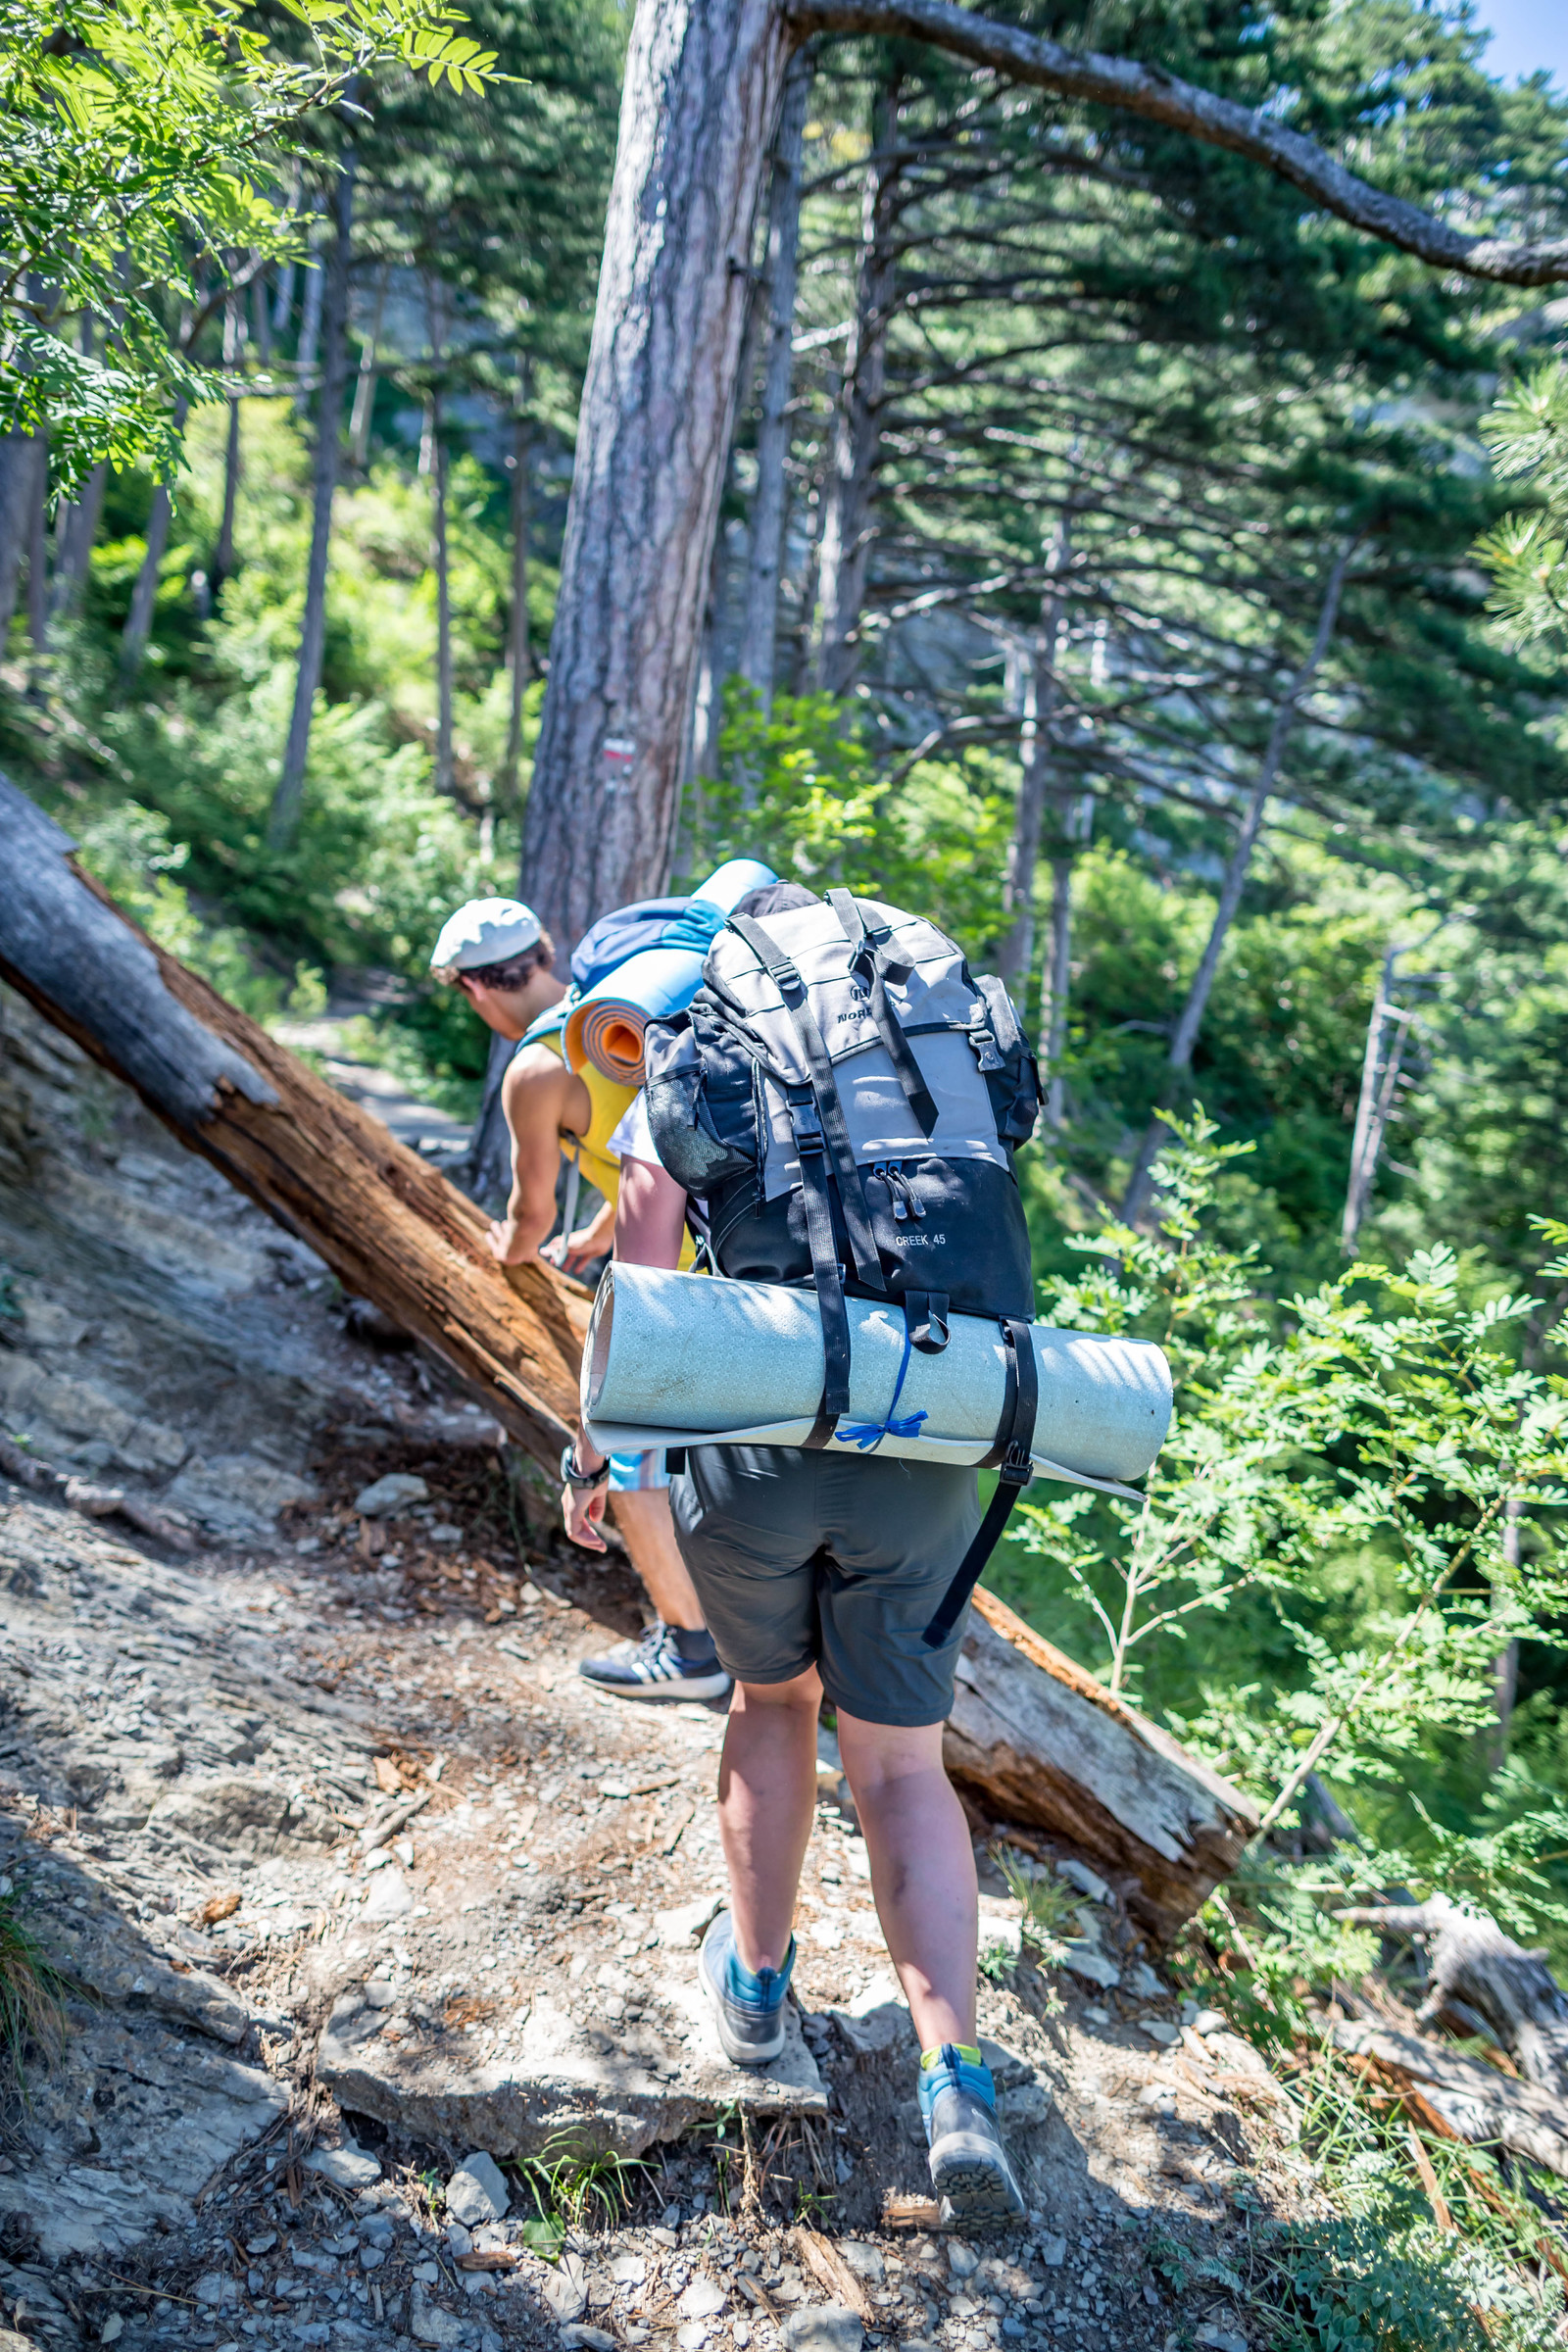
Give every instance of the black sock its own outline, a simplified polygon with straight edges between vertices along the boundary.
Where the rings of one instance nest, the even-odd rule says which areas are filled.
[[[706,1627],[690,1629],[675,1626],[670,1628],[678,1654],[685,1663],[704,1664],[713,1661],[716,1655],[711,1635]]]

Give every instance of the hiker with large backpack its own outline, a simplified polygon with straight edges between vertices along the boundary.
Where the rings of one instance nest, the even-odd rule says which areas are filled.
[[[723,1662],[735,1679],[719,1779],[719,1813],[732,1897],[704,1939],[699,1969],[724,2049],[738,2065],[764,2066],[783,2052],[797,1884],[813,1821],[817,1717],[824,1698],[836,1709],[840,1751],[868,1847],[876,1907],[921,2045],[918,2087],[933,2179],[948,2223],[967,2227],[1020,2213],[1024,2203],[998,2128],[993,2084],[976,2041],[977,1886],[968,1825],[941,1761],[967,1595],[1030,1465],[1036,1387],[1029,1246],[1012,1160],[1039,1111],[1037,1069],[1001,983],[971,978],[960,951],[929,923],[874,902],[786,888],[736,912],[715,940],[690,1008],[648,1029],[646,1090],[623,1122],[615,1250],[619,1263],[675,1268],[691,1223],[719,1281],[813,1289],[822,1334],[823,1394],[803,1445],[693,1444],[670,1488],[677,1538]],[[955,1315],[988,1316],[1005,1345],[1006,1388],[997,1430],[998,1498],[981,1521],[975,1467],[892,1454],[925,1416],[899,1411],[911,1352],[940,1353]],[[903,1368],[879,1423],[850,1421],[850,1307],[869,1298],[902,1320]],[[567,1533],[597,1546],[600,1497],[576,1482],[564,1494]],[[584,1482],[603,1458],[585,1431],[565,1467]]]
[[[555,975],[556,949],[535,911],[519,901],[495,898],[467,903],[444,924],[430,959],[434,974],[458,988],[490,1031],[515,1044],[500,1094],[511,1145],[512,1186],[504,1216],[490,1225],[489,1246],[502,1264],[523,1264],[542,1251],[573,1273],[609,1251],[612,1234],[620,1163],[611,1139],[641,1086],[639,1010],[615,996],[615,982],[653,979],[653,1002],[685,1002],[695,987],[703,956],[740,887],[770,870],[738,861],[710,879],[717,897],[651,902],[615,911],[594,926],[572,954],[570,988]],[[653,1604],[656,1618],[640,1640],[579,1661],[578,1672],[597,1688],[632,1700],[714,1700],[729,1690],[674,1537],[662,1450],[616,1452],[601,1475],[620,1534]],[[619,1022],[607,1035],[612,1073],[586,1054],[566,1058],[565,1023],[587,1010]],[[587,1179],[604,1204],[585,1226],[574,1225],[580,1182]],[[546,1247],[558,1215],[558,1180],[564,1155],[567,1165],[561,1237]]]

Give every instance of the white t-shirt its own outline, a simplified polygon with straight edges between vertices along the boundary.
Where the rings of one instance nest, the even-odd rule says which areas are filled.
[[[657,1166],[663,1166],[654,1143],[646,1102],[646,1092],[640,1088],[633,1101],[612,1133],[607,1147],[610,1153],[618,1160],[633,1158]]]

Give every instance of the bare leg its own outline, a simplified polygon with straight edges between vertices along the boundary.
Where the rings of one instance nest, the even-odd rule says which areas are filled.
[[[736,1946],[743,1964],[753,1972],[781,1966],[789,1944],[799,1877],[812,1826],[815,1800],[815,1736],[822,1688],[814,1670],[777,1686],[737,1684],[731,1703],[720,1768],[719,1810],[722,1840],[729,1873]]]
[[[610,1505],[633,1563],[661,1619],[666,1624],[692,1632],[704,1626],[703,1611],[675,1540],[667,1488],[613,1494]]]
[[[944,2042],[974,2044],[978,1924],[977,1882],[967,1822],[942,1765],[942,1725],[906,1729],[871,1724],[839,1711],[839,1747],[868,1847],[877,1912],[923,2051]]]

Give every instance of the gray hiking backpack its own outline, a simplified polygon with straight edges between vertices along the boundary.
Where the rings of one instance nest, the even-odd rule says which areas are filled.
[[[853,1434],[838,1427],[849,1402],[850,1344],[845,1293],[903,1305],[908,1347],[935,1352],[946,1346],[950,1311],[997,1317],[1006,1350],[1007,1399],[990,1456],[1003,1472],[996,1501],[926,1640],[946,1639],[1028,1472],[1034,1418],[1034,1352],[1014,1331],[1034,1314],[1030,1249],[1012,1152],[1032,1133],[1042,1101],[1036,1064],[1003,983],[971,976],[960,949],[926,920],[837,889],[822,902],[759,920],[735,914],[713,942],[692,1005],[646,1030],[647,1110],[662,1166],[706,1206],[708,1251],[717,1273],[737,1279],[815,1286],[823,1329],[826,1384],[808,1447]]]

